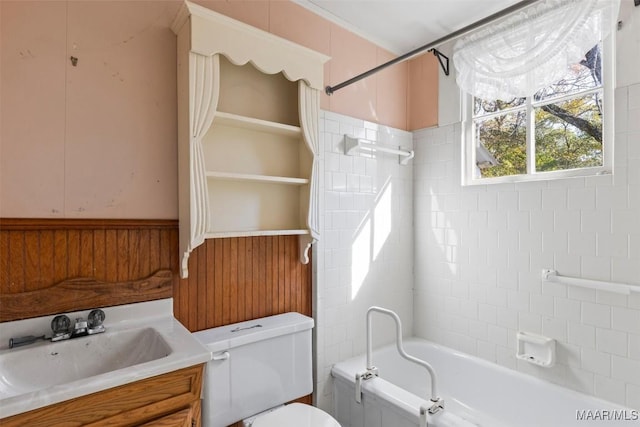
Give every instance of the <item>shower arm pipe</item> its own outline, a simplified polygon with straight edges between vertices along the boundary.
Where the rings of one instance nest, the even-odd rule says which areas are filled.
[[[406,353],[403,346],[402,339],[402,332],[401,319],[394,311],[380,307],[372,306],[367,310],[366,335],[367,344],[366,353],[366,364],[367,371],[376,371],[376,367],[372,363],[372,337],[371,318],[374,311],[392,317],[395,322],[396,330],[396,346],[400,355],[407,360],[423,367],[427,370],[431,378],[431,396],[429,400],[437,405],[442,410],[444,403],[437,394],[437,384],[436,373],[429,363]],[[436,413],[439,409],[434,411],[430,410],[429,413]]]
[[[422,46],[362,73],[343,82],[332,86],[325,86],[325,93],[330,96],[335,92],[393,65],[409,60],[423,53],[434,49],[441,45],[458,37],[468,34],[468,33],[531,5],[540,0],[524,0],[482,19],[429,43]]]

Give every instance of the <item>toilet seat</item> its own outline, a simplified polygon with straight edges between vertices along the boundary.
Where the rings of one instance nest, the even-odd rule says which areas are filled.
[[[252,427],[340,427],[340,425],[335,419],[325,412],[315,407],[309,405],[298,403],[292,403],[261,416],[254,420]]]

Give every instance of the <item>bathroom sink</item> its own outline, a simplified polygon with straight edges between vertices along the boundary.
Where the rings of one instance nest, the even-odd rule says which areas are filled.
[[[7,397],[79,380],[166,357],[171,353],[171,348],[157,331],[152,328],[144,328],[99,334],[53,343],[33,346],[11,351],[0,355],[0,396]]]
[[[3,418],[57,403],[208,362],[211,357],[210,351],[196,340],[188,330],[173,317],[173,299],[165,299],[104,308],[106,332],[55,342],[41,341],[15,348],[8,348],[9,339],[13,337],[51,335],[50,326],[53,316],[0,323],[0,425]],[[65,314],[72,318],[87,318],[88,310]]]

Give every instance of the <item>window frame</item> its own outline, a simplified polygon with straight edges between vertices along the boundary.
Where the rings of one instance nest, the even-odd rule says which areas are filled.
[[[462,185],[465,186],[560,179],[574,177],[582,177],[600,175],[613,175],[614,159],[614,125],[615,57],[615,43],[616,33],[612,32],[609,36],[602,41],[602,65],[603,83],[602,88],[593,89],[574,94],[562,96],[553,99],[554,103],[567,98],[571,99],[601,90],[603,95],[603,111],[604,115],[602,125],[603,146],[602,150],[603,162],[601,166],[551,171],[535,172],[535,141],[533,141],[534,129],[534,120],[530,119],[536,105],[550,103],[545,101],[533,101],[533,96],[526,97],[525,107],[527,116],[526,137],[526,157],[527,173],[497,177],[476,177],[476,147],[474,117],[473,112],[474,104],[473,95],[466,93],[462,93],[462,111],[463,115],[461,136],[462,140]],[[497,115],[522,109],[522,107],[514,107],[500,111]]]

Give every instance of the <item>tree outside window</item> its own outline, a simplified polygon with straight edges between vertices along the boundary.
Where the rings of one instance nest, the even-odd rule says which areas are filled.
[[[603,139],[604,91],[602,49],[601,42],[587,52],[582,60],[569,68],[563,78],[529,97],[506,100],[486,100],[473,98],[472,105],[471,133],[475,147],[476,178],[490,178],[600,167],[604,166],[604,143]]]

